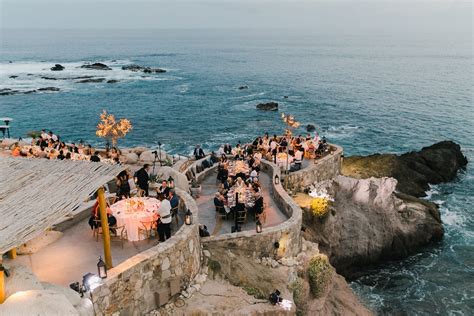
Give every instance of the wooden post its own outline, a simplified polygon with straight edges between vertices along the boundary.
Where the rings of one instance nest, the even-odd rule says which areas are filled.
[[[109,269],[113,268],[112,261],[110,241],[110,234],[107,215],[107,207],[105,197],[105,191],[103,187],[98,189],[99,209],[101,221],[101,225],[103,238],[104,250],[104,260],[108,270]]]
[[[17,256],[17,252],[16,248],[12,248],[8,253],[8,257],[11,259],[16,259]]]
[[[6,298],[4,278],[5,278],[3,267],[1,264],[2,262],[1,258],[0,260],[0,305],[1,303],[2,305]]]

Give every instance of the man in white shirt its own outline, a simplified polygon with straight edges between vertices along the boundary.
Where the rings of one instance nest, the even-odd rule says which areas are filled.
[[[160,217],[158,221],[157,229],[159,237],[160,242],[164,242],[167,239],[171,238],[171,223],[172,219],[171,212],[171,205],[169,200],[165,199],[164,194],[158,194],[158,198],[161,202],[158,211]]]

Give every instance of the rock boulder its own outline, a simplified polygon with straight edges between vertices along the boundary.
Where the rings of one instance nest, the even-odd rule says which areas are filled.
[[[61,71],[65,69],[65,67],[59,64],[55,64],[55,66],[51,67],[50,70],[53,71]]]
[[[81,66],[80,68],[96,70],[112,70],[111,68],[106,65],[102,63],[94,63],[92,64],[86,64]]]
[[[431,146],[422,148],[421,151],[407,153],[402,155],[388,154],[376,154],[368,156],[358,156],[346,157],[343,162],[342,171],[343,175],[359,178],[380,177],[392,177],[398,180],[397,190],[404,193],[419,197],[426,196],[426,192],[429,188],[429,184],[437,184],[453,180],[457,174],[458,170],[467,165],[467,160],[462,153],[459,145],[451,141],[442,141]]]
[[[260,103],[256,105],[256,108],[260,110],[269,111],[277,111],[279,106],[277,102],[269,102],[267,103]]]

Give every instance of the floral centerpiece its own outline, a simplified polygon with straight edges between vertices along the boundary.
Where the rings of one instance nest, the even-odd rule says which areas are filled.
[[[142,200],[134,198],[133,198],[126,200],[126,211],[129,213],[139,212],[143,210],[144,208],[144,203]]]

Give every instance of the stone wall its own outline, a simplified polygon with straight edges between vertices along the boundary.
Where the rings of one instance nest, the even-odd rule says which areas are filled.
[[[288,177],[288,188],[292,190],[301,192],[315,182],[332,179],[340,174],[342,161],[343,151],[342,147],[330,144],[331,152],[325,156],[310,163],[310,165],[305,168],[295,172],[291,172]]]
[[[185,209],[189,208],[193,213],[193,225],[183,225],[174,236],[165,242],[159,244],[129,259],[108,271],[108,275],[103,284],[92,291],[92,296],[96,315],[142,315],[155,309],[165,303],[170,293],[176,292],[176,288],[181,289],[185,288],[194,277],[199,273],[201,265],[201,247],[198,229],[198,209],[194,200],[184,190],[176,189],[177,194],[184,203]]]
[[[286,257],[291,257],[297,255],[301,249],[301,238],[302,212],[301,208],[295,203],[280,184],[275,184],[273,180],[271,190],[274,199],[278,206],[290,219],[274,227],[264,228],[260,234],[255,231],[246,231],[203,238],[201,241],[204,249],[209,250],[212,254],[213,250],[228,249],[235,253],[256,258],[267,257],[281,258]],[[281,176],[279,168],[274,164],[267,161],[262,161],[262,171],[268,173],[274,179],[276,175]],[[274,246],[277,241],[279,245],[278,249]]]

